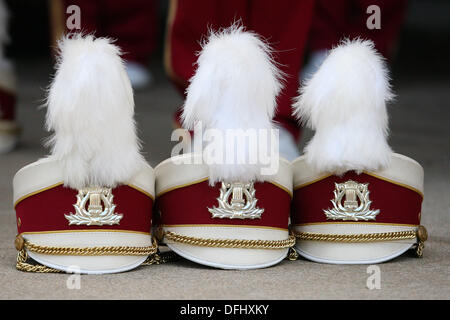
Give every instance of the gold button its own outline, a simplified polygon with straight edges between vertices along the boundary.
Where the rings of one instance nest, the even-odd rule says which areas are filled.
[[[19,216],[17,223],[18,227],[20,227],[22,223],[20,218]]]
[[[23,238],[20,234],[16,236],[15,241],[15,246],[18,251],[22,250],[24,246],[24,240]]]
[[[421,241],[423,242],[427,240],[428,236],[428,234],[426,228],[424,226],[420,225],[418,228],[417,233],[417,238]]]

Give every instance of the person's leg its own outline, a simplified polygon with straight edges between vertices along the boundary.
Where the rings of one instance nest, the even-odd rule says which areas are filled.
[[[165,65],[166,71],[183,96],[188,85],[188,81],[193,75],[195,71],[195,63],[197,59],[196,53],[200,51],[201,47],[200,43],[208,34],[209,29],[215,30],[230,26],[234,21],[241,20],[244,26],[246,25],[248,4],[248,0],[210,1],[212,0],[171,0],[170,2],[165,44]]]
[[[64,34],[72,30],[68,30],[65,21],[69,16],[66,12],[67,7],[71,5],[77,5],[80,9],[81,19],[81,31],[85,33],[92,33],[99,37],[108,37],[116,39],[116,44],[123,50],[123,57],[126,62],[126,67],[132,83],[135,88],[143,87],[151,83],[152,79],[151,74],[147,69],[147,64],[156,47],[157,25],[157,13],[156,0],[135,0],[127,2],[116,0],[99,0],[95,1],[89,0],[53,0],[52,26],[57,29],[61,29],[59,32],[53,31],[54,37],[59,38]]]
[[[0,57],[0,154],[9,152],[16,146],[20,128],[16,121],[15,106],[16,108],[16,96],[13,77],[14,77],[13,71],[8,62],[4,60],[4,57]]]
[[[354,38],[368,39],[373,41],[377,50],[388,60],[392,59],[395,51],[397,38],[403,22],[407,3],[407,0],[381,0],[374,3],[370,0],[342,0],[336,1],[316,0],[313,17],[309,46],[311,51],[308,62],[303,69],[300,76],[302,81],[311,77],[325,59],[327,55],[327,51],[338,45],[341,40],[345,38],[355,39]],[[375,3],[380,9],[381,29],[368,29],[367,24],[367,20],[372,13],[367,13],[367,8]]]
[[[153,79],[151,73],[148,69],[148,65],[151,55],[155,51],[157,43],[157,4],[156,0],[136,0],[125,2],[122,0],[109,0],[105,2],[105,29],[104,33],[108,36],[117,39],[116,44],[123,49],[123,57],[126,62],[126,68],[134,89],[142,88],[152,83]]]
[[[4,46],[9,38],[7,31],[8,19],[8,11],[5,3],[0,0],[0,154],[11,151],[17,143],[19,131],[19,127],[16,121],[15,109],[16,105],[15,79],[15,75],[12,64],[4,55]]]
[[[277,122],[293,136],[295,140],[299,140],[300,130],[297,120],[292,115],[292,110],[291,106],[294,98],[298,93],[299,82],[298,75],[300,71],[312,19],[313,1],[300,1],[296,0],[275,2],[270,0],[252,0],[252,3],[249,20],[249,29],[253,30],[262,36],[270,42],[274,50],[274,58],[279,64],[280,69],[285,73],[284,89],[278,97],[277,113],[274,119]]]
[[[116,43],[124,52],[124,59],[145,65],[147,64],[152,53],[155,51],[157,43],[157,2],[154,0],[136,0],[125,2],[122,0],[109,0],[105,2],[104,32],[106,36],[118,39]]]
[[[373,41],[377,50],[386,58],[390,60],[392,59],[395,52],[397,40],[403,23],[408,0],[380,0],[375,3],[370,0],[356,0],[354,3],[355,18],[353,23],[349,32],[349,37],[354,38],[359,36]],[[380,18],[381,22],[380,29],[368,29],[366,26],[366,21],[370,14],[366,13],[368,7],[375,4],[380,8]]]
[[[342,0],[338,1],[316,0],[314,11],[310,40],[310,47],[312,52],[330,49],[338,44],[344,37],[354,38],[358,37],[374,41],[377,50],[387,58],[391,59],[396,41],[404,19],[404,15],[406,8],[407,0],[380,0],[375,3],[370,0]],[[380,8],[381,28],[371,30],[367,28],[367,20],[372,13],[367,13],[367,8],[375,4]]]
[[[289,158],[295,157],[297,150],[295,139],[299,136],[300,130],[297,122],[292,116],[291,106],[293,97],[297,96],[298,84],[297,76],[300,69],[304,49],[311,19],[313,1],[285,1],[280,4],[272,1],[229,1],[225,2],[202,0],[204,1],[192,1],[188,0],[180,1],[172,0],[170,6],[166,41],[165,60],[166,71],[180,92],[184,95],[189,81],[195,70],[196,53],[201,50],[200,41],[208,32],[208,27],[214,30],[229,26],[235,21],[240,19],[247,30],[252,30],[261,35],[274,47],[276,60],[285,74],[285,88],[278,98],[278,107],[275,119],[287,133],[282,132],[281,139],[289,144]],[[175,120],[178,126],[180,125],[179,110],[175,116]]]
[[[102,36],[104,33],[103,23],[104,25],[104,1],[100,0],[95,1],[87,0],[50,0],[50,24],[52,29],[51,31],[54,44],[65,34],[72,31],[81,31],[84,33],[92,33],[98,36]],[[68,31],[66,21],[73,12],[67,13],[68,7],[74,5],[80,7],[80,30],[69,30]]]
[[[235,21],[240,19],[245,26],[247,18],[248,0],[215,1],[207,0],[172,0],[170,1],[165,42],[164,61],[166,72],[179,92],[184,96],[189,80],[193,75],[195,71],[195,64],[197,60],[197,54],[201,49],[201,41],[207,36],[209,29],[216,30],[219,28],[228,27]],[[174,115],[175,127],[181,127],[180,117],[181,113],[181,108]]]
[[[325,50],[329,49],[338,44],[342,37],[349,32],[349,27],[352,23],[352,19],[351,15],[352,9],[352,0],[346,0],[330,1],[326,0],[316,0],[314,6],[312,22],[309,43],[311,51]]]
[[[303,66],[300,76],[302,82],[307,80],[314,74],[325,59],[327,55],[327,51],[338,44],[344,35],[348,33],[349,27],[352,23],[351,11],[352,5],[352,0],[346,0],[330,1],[326,0],[315,0],[312,17],[312,21],[308,44],[310,53],[307,64]]]

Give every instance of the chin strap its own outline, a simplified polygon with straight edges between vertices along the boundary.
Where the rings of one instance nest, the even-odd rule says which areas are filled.
[[[32,264],[28,262],[29,258],[27,253],[25,249],[23,247],[18,253],[16,263],[16,269],[20,271],[28,272],[43,273],[64,273],[64,271],[59,270],[52,268],[39,264]]]
[[[293,247],[295,244],[295,237],[291,234],[288,239],[282,240],[258,240],[236,239],[203,238],[193,237],[178,234],[170,231],[165,231],[163,237],[168,240],[179,243],[197,246],[210,247],[229,248],[252,249],[281,249]]]
[[[294,247],[297,239],[301,240],[354,243],[384,241],[391,241],[417,238],[417,242],[413,248],[418,258],[423,257],[424,243],[428,239],[428,234],[426,228],[420,224],[417,230],[381,233],[363,234],[327,234],[304,232],[295,233],[291,230],[288,239],[282,240],[257,240],[235,239],[221,239],[199,238],[181,235],[171,232],[163,232],[160,227],[157,231],[157,235],[160,242],[165,238],[172,241],[197,246],[229,248],[254,249],[280,249],[289,248],[287,259],[293,261],[298,259],[298,254]],[[158,245],[158,240],[153,236],[152,246],[142,247],[116,246],[77,248],[79,247],[63,247],[41,246],[32,243],[24,239],[21,235],[17,235],[15,241],[15,246],[18,251],[16,266],[17,270],[26,272],[47,273],[65,273],[63,271],[49,267],[36,263],[30,263],[27,251],[43,254],[56,255],[78,255],[82,256],[115,255],[146,255],[149,257],[141,264],[146,266],[150,265],[167,263],[175,261],[180,258],[174,251],[160,252]]]
[[[375,233],[363,234],[329,234],[305,232],[294,233],[295,237],[300,240],[334,242],[357,243],[367,242],[390,241],[410,239],[417,239],[417,242],[414,247],[416,255],[419,257],[423,256],[424,243],[428,237],[427,231],[424,226],[420,225],[417,230],[402,231],[396,232]]]
[[[298,254],[294,248],[296,242],[296,238],[291,231],[288,238],[284,240],[258,240],[236,239],[200,238],[187,236],[168,231],[163,231],[160,226],[156,231],[156,236],[161,243],[165,239],[184,244],[207,247],[229,248],[250,249],[282,249],[289,248],[287,259],[292,261],[297,260]]]
[[[15,246],[18,251],[16,266],[18,270],[27,272],[48,273],[63,273],[63,271],[49,267],[36,263],[29,263],[31,259],[29,257],[27,251],[41,254],[54,255],[67,255],[90,256],[117,255],[148,256],[142,265],[160,264],[177,260],[178,256],[172,252],[166,252],[162,253],[159,251],[157,239],[153,238],[152,245],[144,247],[118,246],[86,247],[82,248],[76,247],[64,247],[42,246],[34,244],[24,239],[21,235],[17,235],[15,241]]]

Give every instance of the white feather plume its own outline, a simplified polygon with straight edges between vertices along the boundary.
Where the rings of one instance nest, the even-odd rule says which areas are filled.
[[[271,129],[276,106],[276,97],[282,88],[281,80],[283,76],[273,61],[270,46],[254,33],[246,31],[241,25],[235,24],[230,27],[216,32],[211,31],[207,41],[203,43],[197,62],[198,67],[189,85],[182,115],[184,128],[191,129],[200,120],[204,129],[216,129],[225,135],[226,129]],[[261,163],[252,164],[247,162],[243,164],[210,164],[210,184],[219,181],[236,181],[265,180],[261,173]],[[235,150],[224,147],[222,152],[226,155]]]
[[[54,134],[49,141],[53,157],[61,161],[63,166],[65,185],[77,189],[88,186],[114,187],[118,184],[126,182],[147,164],[140,152],[140,144],[136,135],[133,92],[120,55],[122,51],[107,38],[95,38],[91,35],[75,34],[64,38],[58,42],[59,54],[56,73],[48,93],[47,102],[46,126],[48,130],[54,130]]]
[[[371,171],[380,169],[388,165],[392,152],[387,142],[388,128],[388,116],[385,103],[393,99],[393,95],[390,88],[388,71],[383,58],[375,49],[372,41],[356,39],[352,41],[346,39],[337,47],[332,50],[317,72],[313,76],[300,90],[300,95],[294,105],[294,114],[315,131],[315,135],[305,148],[305,155],[308,163],[318,172],[322,173],[326,172],[340,174],[350,170],[361,172],[365,170]]]

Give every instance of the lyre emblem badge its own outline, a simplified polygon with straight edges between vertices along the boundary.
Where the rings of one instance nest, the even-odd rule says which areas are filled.
[[[73,205],[75,209],[75,214],[71,213],[65,216],[69,223],[69,225],[86,225],[90,226],[93,225],[97,226],[106,225],[113,225],[118,224],[123,217],[123,214],[115,214],[115,210],[116,206],[113,202],[113,195],[110,188],[87,188],[83,189],[80,189],[77,195],[77,202]]]
[[[208,208],[208,211],[212,214],[212,218],[246,219],[260,219],[264,209],[256,207],[257,200],[255,196],[255,191],[253,182],[248,183],[236,182],[228,183],[222,182],[219,199],[217,198],[220,207]]]
[[[370,207],[371,203],[369,196],[368,183],[363,184],[350,180],[340,184],[335,183],[334,197],[331,201],[333,208],[331,209],[324,210],[327,219],[338,220],[351,220],[355,221],[362,220],[366,221],[369,220],[375,220],[375,217],[379,214],[380,210],[371,210]]]

